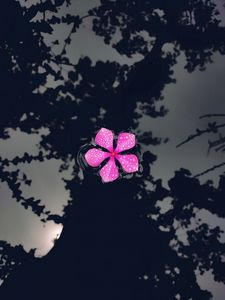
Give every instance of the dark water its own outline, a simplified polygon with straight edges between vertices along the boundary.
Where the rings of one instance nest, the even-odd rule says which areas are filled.
[[[1,9],[0,56],[2,87],[2,104],[0,123],[1,188],[0,213],[0,278],[3,282],[0,293],[3,299],[10,299],[18,294],[26,298],[40,298],[91,299],[212,299],[221,300],[224,293],[224,207],[223,202],[225,193],[224,168],[224,146],[225,93],[223,80],[225,75],[224,51],[225,47],[224,11],[221,4],[208,1],[180,1],[180,6],[169,5],[164,1],[123,1],[107,1],[95,10],[88,11],[101,4],[96,1],[55,1],[55,7],[50,0],[40,4],[29,1],[20,3],[10,0]],[[132,151],[139,157],[139,172],[132,174],[121,173],[119,180],[103,184],[98,173],[100,169],[87,167],[83,154],[91,147],[96,133],[102,126],[116,132],[132,132],[136,135],[137,145]],[[176,147],[189,137],[188,142]],[[214,14],[218,7],[220,15]]]

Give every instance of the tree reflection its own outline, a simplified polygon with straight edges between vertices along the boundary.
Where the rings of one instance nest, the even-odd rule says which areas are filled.
[[[3,104],[0,114],[0,138],[7,139],[7,128],[18,128],[27,133],[37,132],[41,128],[48,128],[49,133],[41,138],[40,152],[36,157],[27,153],[11,160],[3,159],[0,170],[1,180],[7,182],[15,199],[44,220],[54,220],[58,223],[63,221],[45,209],[40,199],[24,199],[18,181],[19,169],[11,173],[4,168],[11,164],[16,165],[21,162],[41,161],[45,159],[58,158],[63,160],[62,168],[67,168],[82,146],[90,140],[94,132],[101,127],[111,128],[117,132],[130,129],[140,135],[142,145],[156,144],[160,142],[151,131],[142,132],[138,125],[144,114],[154,118],[166,116],[167,110],[163,104],[159,107],[164,86],[174,82],[172,69],[180,53],[184,52],[187,61],[186,68],[191,72],[200,67],[202,71],[211,60],[215,51],[225,54],[225,29],[218,23],[216,5],[210,0],[197,0],[181,1],[172,5],[163,0],[125,1],[104,1],[85,16],[67,14],[62,16],[58,11],[63,5],[71,5],[69,0],[46,0],[26,8],[12,0],[8,0],[1,12],[0,54]],[[215,280],[224,282],[224,245],[220,240],[221,231],[206,224],[197,223],[195,228],[190,228],[191,221],[199,210],[206,209],[220,217],[224,217],[223,199],[225,191],[225,180],[222,176],[217,189],[210,182],[202,184],[188,170],[180,169],[169,182],[169,188],[163,187],[161,180],[154,179],[151,174],[151,165],[157,158],[149,150],[142,154],[142,173],[131,180],[123,179],[112,184],[103,184],[94,176],[84,173],[84,178],[78,177],[78,166],[74,165],[73,179],[65,182],[73,200],[72,205],[65,207],[64,230],[54,249],[43,259],[31,259],[19,266],[15,265],[14,270],[0,289],[0,295],[8,299],[24,291],[30,291],[22,297],[28,299],[35,293],[35,297],[55,298],[72,296],[78,299],[98,298],[103,299],[211,299],[210,293],[202,290],[197,284],[195,271],[202,273],[212,268]],[[98,62],[94,65],[89,57],[82,57],[75,66],[69,59],[67,50],[73,38],[73,34],[88,16],[92,19],[94,33],[104,38],[105,43],[110,44],[121,54],[129,56],[136,54],[142,55],[142,59],[131,66],[121,65],[117,62]],[[57,40],[47,47],[43,34],[53,35],[54,24],[67,24],[71,29],[63,44]],[[19,254],[18,249],[4,245],[7,261],[11,262],[16,252],[23,262],[26,256]],[[178,228],[185,229],[188,237],[187,244],[182,243],[177,233]],[[171,198],[170,210],[162,213],[159,204]],[[49,75],[55,80],[55,87],[48,87]],[[1,279],[12,270],[10,262],[7,271],[3,271]],[[54,53],[54,46],[61,47],[59,54]],[[25,174],[24,183],[29,185],[29,180]]]

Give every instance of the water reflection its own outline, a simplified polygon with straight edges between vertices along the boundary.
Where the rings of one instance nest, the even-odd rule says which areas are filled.
[[[5,104],[1,111],[1,149],[2,207],[0,220],[4,223],[0,232],[2,239],[10,241],[12,245],[1,242],[1,260],[8,259],[8,269],[1,274],[1,278],[8,277],[3,286],[3,298],[11,298],[14,292],[25,290],[36,291],[35,297],[42,297],[44,289],[46,298],[60,297],[54,286],[59,286],[64,298],[71,294],[78,299],[109,299],[109,294],[112,299],[150,299],[183,298],[210,299],[210,293],[198,287],[203,275],[213,269],[214,280],[224,282],[223,260],[224,250],[222,227],[225,215],[222,203],[225,191],[224,177],[220,177],[216,184],[205,179],[215,179],[215,172],[199,180],[191,176],[221,158],[215,153],[206,158],[204,151],[207,146],[207,139],[199,140],[177,150],[176,145],[199,126],[198,116],[223,108],[221,100],[224,96],[223,83],[218,78],[224,78],[224,30],[217,21],[216,7],[212,1],[182,1],[172,8],[162,1],[143,2],[131,1],[91,2],[96,9],[84,12],[90,4],[82,4],[81,17],[77,16],[75,2],[70,6],[68,1],[60,0],[54,5],[51,0],[29,6],[24,11],[12,1],[7,1],[1,20],[5,32],[0,37],[0,56],[2,84],[2,98]],[[81,170],[75,160],[82,146],[88,143],[96,130],[102,127],[111,128],[118,132],[130,129],[138,136],[141,147],[142,159],[141,174],[126,180],[122,179],[110,185],[103,185],[86,170]],[[46,253],[62,230],[64,224],[63,232],[48,255],[34,260],[34,246],[38,257]],[[12,13],[16,18],[15,35],[8,31],[11,27]],[[29,255],[20,247],[12,247],[20,242],[27,252],[31,248]],[[213,283],[211,279],[208,290],[213,290]],[[8,276],[14,264],[16,271]],[[37,281],[41,288],[36,290]],[[213,58],[214,64],[208,67]],[[21,259],[24,263],[18,268]]]

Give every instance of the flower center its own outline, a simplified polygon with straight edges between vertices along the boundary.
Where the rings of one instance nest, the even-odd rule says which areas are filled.
[[[114,151],[112,151],[111,154],[112,157],[114,157],[118,154]]]

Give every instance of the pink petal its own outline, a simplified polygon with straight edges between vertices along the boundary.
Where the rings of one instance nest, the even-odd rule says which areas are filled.
[[[114,158],[110,158],[110,159],[106,165],[100,170],[100,173],[99,173],[104,183],[105,182],[111,182],[115,180],[119,177],[119,172],[117,166],[116,166]]]
[[[113,132],[110,130],[105,128],[101,128],[97,134],[95,138],[95,140],[96,144],[110,151],[113,151],[113,137],[114,139]]]
[[[106,158],[110,156],[110,153],[105,152],[98,149],[92,148],[86,152],[84,156],[86,161],[87,161],[88,165],[93,166],[91,167],[96,167],[100,165]]]
[[[123,151],[128,150],[134,147],[136,143],[135,139],[135,135],[130,133],[120,133],[118,137],[117,146],[115,150],[115,151],[119,153],[119,152]]]
[[[136,155],[132,154],[129,154],[125,155],[117,155],[116,157],[117,159],[120,163],[124,171],[128,173],[132,173],[138,171],[138,159]]]

